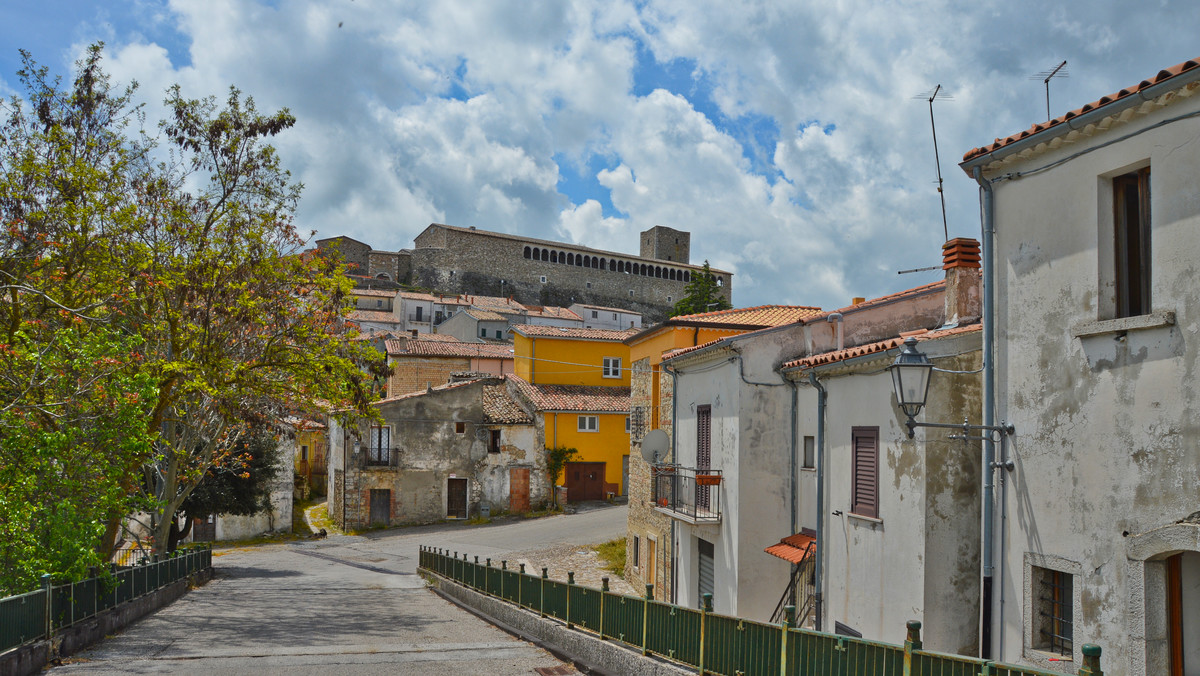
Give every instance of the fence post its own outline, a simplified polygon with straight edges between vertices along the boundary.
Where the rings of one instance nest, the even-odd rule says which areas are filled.
[[[645,586],[646,591],[643,600],[643,626],[641,646],[643,655],[648,655],[647,643],[648,629],[648,615],[649,603],[653,598],[653,591],[654,585],[648,582]]]
[[[567,628],[570,629],[574,627],[571,621],[571,592],[574,585],[574,571],[568,571],[568,580],[567,582],[568,586],[566,592],[566,618]]]
[[[539,602],[539,614],[542,618],[546,617],[544,598],[544,592],[545,582],[548,577],[548,567],[542,567],[541,570],[540,595]]]
[[[604,640],[604,619],[605,595],[609,590],[609,577],[602,577],[601,580],[600,608],[599,631],[599,636],[600,640]]]
[[[52,600],[52,590],[51,577],[48,573],[41,576],[42,587],[44,595],[45,617],[44,630],[45,628],[45,637],[48,641],[52,636],[52,630],[53,626],[52,617],[52,611],[53,607]]]
[[[707,616],[712,610],[712,593],[706,592],[702,595],[703,600],[700,629],[700,636],[698,673],[702,676],[705,674],[706,628],[706,622]]]
[[[911,620],[906,623],[907,631],[907,636],[904,645],[903,676],[910,676],[914,673],[913,658],[913,651],[922,649],[922,641],[920,636],[920,632],[922,625],[921,621]]]
[[[780,671],[781,676],[786,676],[788,673],[788,642],[790,634],[790,629],[793,625],[795,620],[795,606],[787,605],[784,609],[785,615],[782,625]]]
[[[472,585],[474,589],[478,591],[479,589],[477,577],[478,577],[478,568],[479,558],[476,554],[474,557],[474,567],[472,570]]]
[[[518,597],[517,602],[519,607],[522,607],[523,591],[525,571],[525,564],[520,562],[519,567],[518,590]]]
[[[1078,673],[1080,676],[1104,676],[1100,666],[1101,647],[1095,644],[1085,644],[1082,646],[1083,662],[1082,666]]]
[[[501,563],[500,584],[500,596],[501,600],[505,599],[504,589],[505,577],[504,573],[507,569],[507,561],[502,559]]]

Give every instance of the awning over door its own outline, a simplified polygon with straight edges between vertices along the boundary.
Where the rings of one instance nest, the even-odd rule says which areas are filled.
[[[802,532],[783,538],[779,543],[765,548],[764,552],[794,564],[800,564],[815,548],[816,536],[806,532]]]

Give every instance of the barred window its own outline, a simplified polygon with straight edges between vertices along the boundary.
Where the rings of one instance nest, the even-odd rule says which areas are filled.
[[[1032,647],[1070,658],[1073,653],[1073,575],[1067,572],[1034,566],[1032,570],[1033,586],[1033,611],[1032,624],[1034,631]]]

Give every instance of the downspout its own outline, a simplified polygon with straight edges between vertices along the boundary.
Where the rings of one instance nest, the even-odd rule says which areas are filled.
[[[677,459],[676,448],[677,414],[677,372],[671,369],[669,365],[660,364],[660,368],[671,376],[672,381],[671,388],[672,409],[671,413],[670,458],[673,464]],[[669,559],[669,577],[670,581],[671,603],[675,603],[677,599],[677,559],[678,543],[676,539],[676,519],[670,519],[670,531],[671,551]]]
[[[994,196],[992,183],[983,177],[981,166],[974,166],[973,175],[980,187],[982,233],[981,250],[983,261],[983,307],[982,330],[983,374],[983,426],[995,426],[995,378],[994,355],[995,330],[994,303]],[[986,435],[983,450],[982,558],[981,627],[980,656],[989,660],[995,655],[1002,655],[1002,631],[997,632],[997,650],[992,652],[992,639],[996,615],[993,611],[994,577],[993,543],[994,499],[994,468],[995,450],[990,435]],[[999,606],[1003,609],[1005,591],[1001,582]]]
[[[824,494],[825,478],[825,445],[824,440],[827,392],[817,378],[815,373],[809,372],[809,383],[817,389],[818,414],[816,444],[817,454],[817,506],[815,578],[814,583],[815,612],[814,625],[815,630],[822,631],[823,602],[823,560],[825,553],[825,498]]]

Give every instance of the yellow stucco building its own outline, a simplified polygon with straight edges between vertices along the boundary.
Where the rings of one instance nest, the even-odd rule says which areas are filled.
[[[547,447],[568,447],[577,449],[579,454],[567,467],[561,480],[567,488],[570,501],[596,499],[627,494],[629,438],[629,347],[622,342],[635,332],[524,325],[514,327],[515,383],[518,392],[530,403],[540,417]]]

